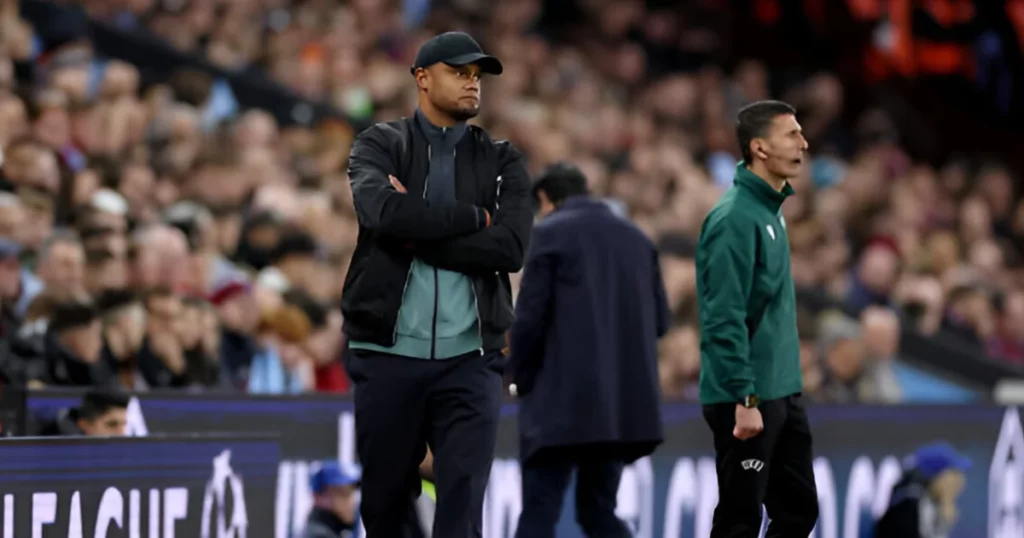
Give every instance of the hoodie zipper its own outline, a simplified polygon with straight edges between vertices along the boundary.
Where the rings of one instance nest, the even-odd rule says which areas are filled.
[[[431,344],[430,359],[436,359],[437,322],[439,301],[439,280],[437,267],[433,268],[434,288],[433,314],[432,319]],[[429,164],[431,160],[431,148],[428,144],[428,172],[423,193],[423,198],[427,197],[427,190],[429,183]],[[442,128],[442,133],[446,134],[446,128]]]

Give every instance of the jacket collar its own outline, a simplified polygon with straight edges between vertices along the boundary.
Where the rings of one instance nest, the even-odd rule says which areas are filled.
[[[468,125],[464,122],[460,122],[451,127],[440,127],[433,125],[418,107],[415,112],[415,122],[431,143],[437,143],[454,147],[462,138],[468,129]]]
[[[587,195],[575,195],[567,198],[558,206],[558,209],[578,209],[582,208],[610,210],[606,203],[595,199]]]
[[[750,193],[767,208],[774,212],[778,212],[784,200],[795,192],[789,182],[786,183],[781,191],[777,191],[766,181],[746,167],[742,160],[737,166],[734,183],[739,188]]]

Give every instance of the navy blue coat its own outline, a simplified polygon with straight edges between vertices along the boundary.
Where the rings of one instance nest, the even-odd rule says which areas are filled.
[[[657,359],[657,341],[669,328],[669,313],[655,247],[633,224],[613,214],[605,203],[585,197],[572,197],[535,226],[516,305],[516,319],[510,334],[512,380],[520,397],[520,453],[524,462],[543,448],[593,444],[610,448],[630,462],[651,453],[663,439]]]

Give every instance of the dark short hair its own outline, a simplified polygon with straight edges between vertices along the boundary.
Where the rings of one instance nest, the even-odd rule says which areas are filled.
[[[316,239],[308,233],[298,228],[288,228],[282,235],[275,250],[273,261],[277,262],[289,256],[317,257],[319,249]]]
[[[139,303],[139,298],[137,294],[131,290],[127,289],[110,289],[102,292],[96,299],[96,306],[100,313],[105,314],[125,307],[130,305]]]
[[[50,317],[48,326],[48,330],[56,334],[69,330],[84,327],[89,325],[98,319],[98,312],[93,302],[72,300],[58,303],[54,308]]]
[[[116,388],[97,388],[89,390],[83,397],[77,411],[78,418],[88,420],[92,420],[108,412],[113,409],[125,409],[129,406],[130,398],[127,394]]]
[[[745,106],[738,112],[736,126],[736,133],[744,163],[749,165],[754,160],[750,147],[750,143],[754,138],[763,137],[776,117],[784,115],[796,115],[796,110],[790,105],[784,102],[775,100],[765,100],[755,102]]]
[[[558,205],[570,196],[579,195],[584,195],[588,193],[587,180],[582,171],[574,165],[564,162],[559,162],[548,167],[539,175],[533,186],[533,195],[535,200],[539,200],[539,193],[544,192],[547,197],[553,204]]]

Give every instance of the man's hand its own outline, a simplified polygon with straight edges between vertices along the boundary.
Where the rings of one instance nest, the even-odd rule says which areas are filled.
[[[737,403],[735,414],[735,425],[733,435],[738,439],[744,441],[754,437],[763,431],[764,428],[761,413],[757,408],[749,408]]]
[[[404,186],[395,176],[389,175],[390,184],[400,193],[407,193],[407,189]]]
[[[389,175],[389,180],[391,185],[397,192],[405,194],[407,190],[401,182],[393,175]],[[492,217],[489,211],[484,208],[484,212],[486,216],[485,224],[484,228],[489,228],[492,223]]]

